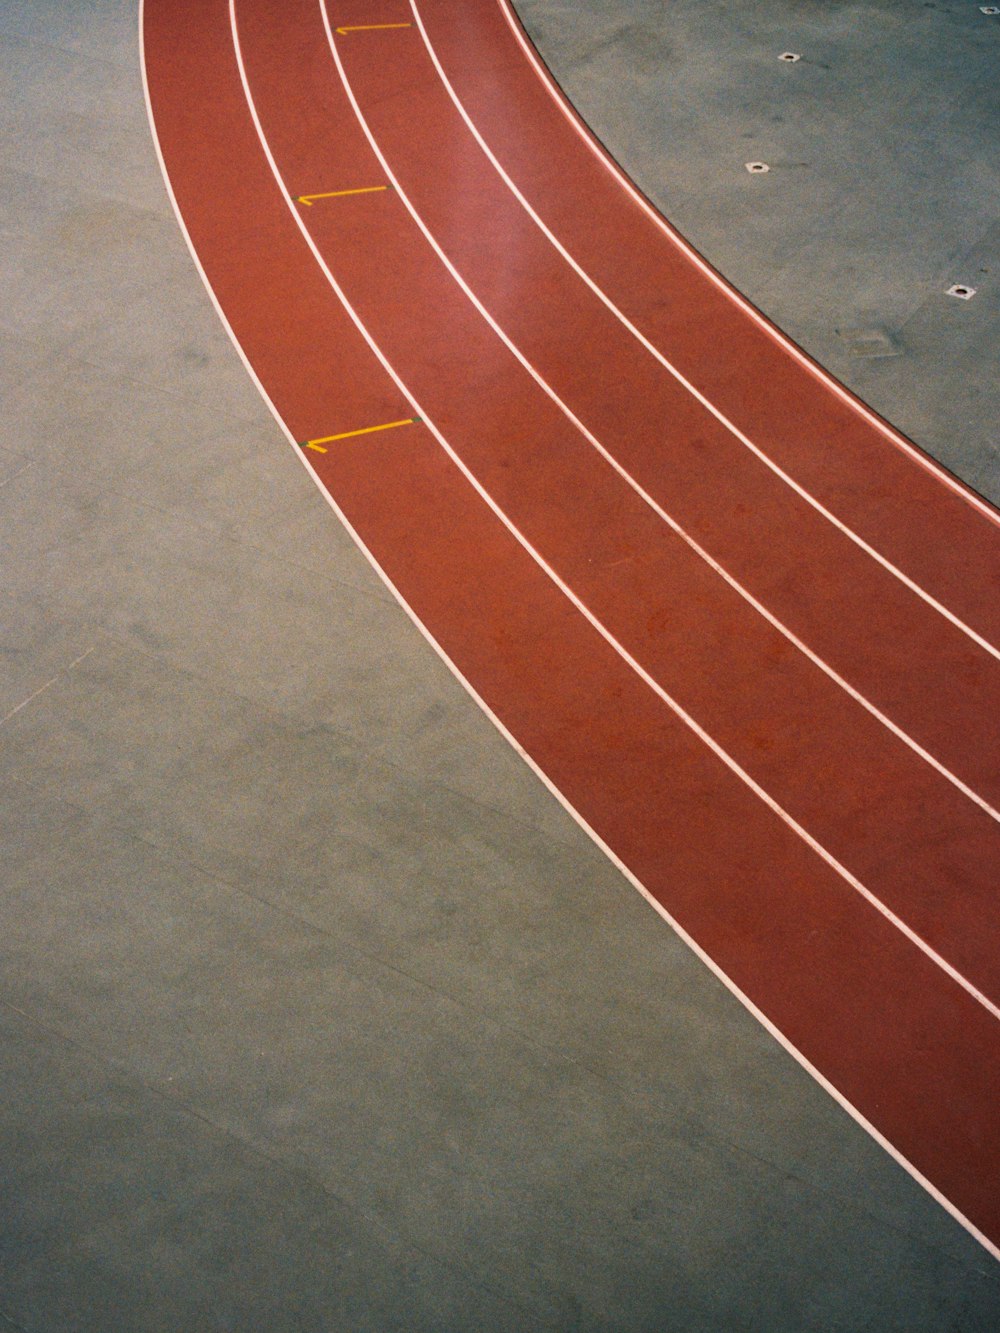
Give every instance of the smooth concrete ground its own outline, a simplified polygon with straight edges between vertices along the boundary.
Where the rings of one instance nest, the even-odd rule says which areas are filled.
[[[1000,16],[984,16],[975,0],[673,0],[517,0],[518,10],[560,82],[600,138],[685,236],[781,328],[904,432],[991,500],[1000,504],[1000,154]],[[954,283],[977,289],[969,302],[945,295]],[[745,164],[760,161],[771,167],[767,174],[749,175]],[[801,55],[795,64],[780,61],[783,52]]]
[[[790,1061],[606,862],[476,710],[349,542],[262,406],[202,290],[165,198],[144,119],[131,0],[0,0],[3,434],[0,438],[0,769],[3,883],[0,916],[0,1326],[28,1331],[229,1330],[995,1330],[1000,1319],[999,1267]]]

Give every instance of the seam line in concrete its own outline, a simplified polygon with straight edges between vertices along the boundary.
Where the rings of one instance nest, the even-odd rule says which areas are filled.
[[[142,1077],[130,1066],[98,1048],[69,1035],[48,1023],[38,1020],[30,1013],[0,997],[1,1006],[38,1030],[49,1034],[108,1070],[120,1081],[130,1081],[152,1097],[197,1122],[222,1138],[239,1145],[248,1155],[258,1157],[286,1175],[303,1179],[313,1188],[365,1222],[390,1247],[397,1246],[405,1248],[450,1272],[457,1273],[472,1289],[484,1291],[528,1317],[527,1309],[522,1302],[492,1286],[477,1280],[470,1272],[451,1263],[425,1248],[403,1232],[394,1233],[378,1218],[330,1187],[321,1177],[312,1175],[294,1161],[267,1151],[256,1138],[247,1138],[233,1129],[218,1123],[195,1108]]]
[[[88,649],[25,699],[0,719],[0,726],[2,726],[61,679],[73,671],[76,667],[96,650],[96,643]]]

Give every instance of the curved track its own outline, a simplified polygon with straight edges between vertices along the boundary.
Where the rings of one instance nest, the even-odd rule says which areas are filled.
[[[407,607],[500,726],[639,887],[786,1044],[995,1254],[1000,1237],[1000,920],[996,888],[1000,875],[1000,530],[995,513],[828,380],[710,272],[607,164],[534,63],[514,19],[497,1],[313,0],[146,0],[143,35],[151,111],[171,191],[205,277],[253,374],[322,488]]]

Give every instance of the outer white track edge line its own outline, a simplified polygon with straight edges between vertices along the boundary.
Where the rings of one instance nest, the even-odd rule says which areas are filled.
[[[421,216],[393,170],[361,108],[338,51],[324,0],[318,0],[329,47],[343,88],[359,125],[393,189],[441,263],[482,318],[569,422],[668,528],[777,631],[851,698],[993,820],[1000,823],[1000,812],[873,704],[788,628],[686,531],[683,526],[654,499],[573,412],[501,326],[451,261]]]
[[[162,179],[177,222],[205,291],[245,369],[279,428],[322,497],[341,522],[385,587],[458,683],[571,818],[702,963],[766,1031],[867,1134],[992,1257],[1000,1263],[1000,1247],[992,1241],[906,1157],[834,1086],[753,1002],[664,907],[573,806],[469,682],[405,600],[319,478],[258,377],[221,306],[196,251],[176,199],[158,137],[149,90],[145,56],[144,29],[145,0],[138,0],[139,46],[142,84],[149,126]]]
[[[234,49],[247,105],[263,151],[288,210],[341,305],[406,400],[456,468],[520,546],[604,640],[688,728],[791,830],[795,833],[852,888],[994,1018],[1000,1022],[1000,1008],[922,938],[848,870],[751,777],[642,666],[607,629],[513,523],[448,442],[400,376],[353,307],[313,239],[280,172],[261,123],[248,80],[239,39],[234,0],[228,0]],[[329,31],[329,18],[324,5],[322,12],[324,24]]]
[[[1000,527],[1000,511],[890,425],[789,338],[716,270],[697,251],[661,214],[637,187],[610,153],[588,130],[527,35],[510,0],[497,0],[504,18],[550,97],[578,135],[601,164],[673,245],[677,249],[776,343],[831,392],[872,425],[889,441],[992,523]]]
[[[563,245],[529,202],[490,148],[453,89],[426,31],[415,0],[409,0],[416,24],[445,89],[482,150],[508,188],[534,223],[566,262],[607,309],[664,369],[712,416],[755,457],[807,504],[919,598],[990,655],[1000,661],[1000,650],[963,621],[834,514],[758,446],[698,389],[637,327],[590,276]]]

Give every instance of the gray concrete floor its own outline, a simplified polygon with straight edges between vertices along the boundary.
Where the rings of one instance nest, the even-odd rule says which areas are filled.
[[[132,0],[0,0],[0,215],[4,404],[0,442],[0,773],[4,884],[0,916],[0,1325],[27,1330],[641,1329],[994,1330],[1000,1319],[998,1266],[791,1062],[604,860],[476,710],[347,539],[265,411],[203,293],[164,196],[142,108]]]
[[[517,0],[518,11],[561,84],[603,142],[685,236],[780,327],[885,417],[994,503],[1000,503],[1000,154],[1000,16],[984,16],[975,0],[671,0]],[[948,297],[946,289],[961,282],[977,289],[970,302]],[[768,174],[748,175],[751,160],[769,164]],[[778,60],[786,52],[801,55],[795,64]]]

